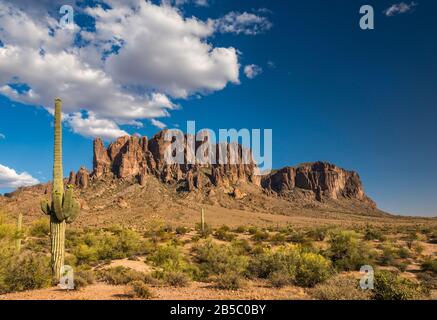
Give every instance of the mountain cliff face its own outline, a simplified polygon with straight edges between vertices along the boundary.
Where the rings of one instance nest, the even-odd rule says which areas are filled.
[[[164,159],[165,150],[171,143],[164,140],[165,131],[161,131],[152,138],[132,136],[120,137],[106,148],[102,140],[96,139],[93,145],[93,172],[88,172],[85,168],[81,168],[77,173],[70,173],[69,182],[84,190],[91,184],[97,181],[111,178],[131,181],[143,186],[150,177],[155,177],[164,184],[178,184],[178,191],[195,192],[211,192],[215,189],[221,189],[237,198],[245,197],[241,190],[245,186],[254,187],[271,196],[296,199],[294,195],[304,193],[306,198],[312,198],[316,201],[335,200],[350,199],[358,201],[370,208],[376,208],[376,204],[366,196],[359,176],[356,172],[348,171],[326,162],[307,163],[294,167],[287,167],[262,177],[257,175],[258,169],[254,161],[250,159],[249,164],[243,164],[242,158],[247,156],[248,151],[237,145],[237,161],[232,164],[223,165],[219,164],[177,164],[167,165]],[[190,156],[188,150],[184,146],[184,155],[185,159]],[[202,147],[202,143],[196,142],[195,151]],[[217,145],[215,151],[218,159],[218,149],[223,146]]]

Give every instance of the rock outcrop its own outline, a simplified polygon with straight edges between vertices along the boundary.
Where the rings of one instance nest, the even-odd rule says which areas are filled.
[[[165,184],[178,184],[178,190],[184,189],[189,192],[198,191],[203,191],[207,194],[214,193],[213,188],[220,188],[236,199],[243,199],[247,195],[239,190],[240,184],[249,184],[258,188],[268,194],[286,197],[296,191],[304,191],[306,196],[312,195],[313,199],[322,202],[326,199],[340,200],[345,199],[352,199],[365,203],[368,207],[376,208],[375,203],[365,195],[359,175],[353,171],[348,171],[326,162],[307,163],[294,167],[287,167],[273,172],[267,176],[261,177],[258,173],[258,168],[249,150],[235,144],[206,145],[207,140],[200,142],[194,142],[194,153],[208,155],[207,159],[215,159],[206,162],[190,164],[187,160],[193,158],[193,150],[187,147],[187,140],[193,141],[191,136],[183,136],[183,143],[178,147],[183,157],[182,164],[167,163],[166,154],[174,141],[166,141],[165,137],[167,130],[160,132],[150,139],[146,137],[130,136],[120,137],[106,148],[102,140],[98,139],[94,140],[94,147],[93,170],[91,175],[85,168],[81,168],[77,174],[70,173],[69,183],[74,184],[81,188],[87,188],[94,179],[103,179],[108,176],[114,178],[131,180],[145,186],[149,177],[155,177]]]
[[[365,195],[359,175],[353,171],[348,171],[326,162],[305,163],[295,167],[287,167],[277,171],[264,178],[262,182],[262,187],[270,191],[280,194],[285,194],[296,189],[300,189],[312,191],[319,202],[326,198],[337,200],[343,198],[355,199],[361,201],[366,202],[370,205],[376,207],[373,201]]]
[[[112,174],[121,179],[134,177],[142,185],[146,184],[146,176],[155,176],[165,183],[172,183],[185,182],[187,191],[201,190],[203,186],[213,185],[217,186],[228,185],[244,182],[260,185],[260,180],[256,173],[257,168],[249,152],[238,145],[232,151],[228,144],[226,164],[219,164],[219,145],[211,146],[215,152],[215,163],[209,162],[188,164],[186,160],[192,155],[191,149],[187,148],[186,135],[181,146],[183,153],[183,164],[168,164],[165,158],[166,152],[171,145],[173,141],[165,141],[165,131],[161,131],[149,140],[145,137],[127,136],[119,138],[106,148],[100,139],[94,140],[94,157],[92,178],[99,178],[107,174]],[[210,150],[203,145],[207,141],[195,143],[195,153],[202,147],[208,154]],[[247,164],[243,164],[243,158],[248,159]]]

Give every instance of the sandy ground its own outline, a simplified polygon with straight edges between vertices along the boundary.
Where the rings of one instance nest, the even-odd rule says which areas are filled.
[[[268,299],[277,300],[291,300],[310,299],[302,288],[290,286],[279,289],[268,287],[260,282],[251,282],[243,289],[236,291],[219,290],[206,283],[192,282],[189,286],[184,288],[164,287],[152,287],[151,290],[153,297],[152,299],[161,300],[224,300],[232,299],[239,300],[264,300]],[[68,291],[62,290],[56,287],[30,291],[0,295],[0,300],[115,300],[134,299],[131,295],[131,288],[128,286],[114,286],[101,283],[97,283],[77,291]]]

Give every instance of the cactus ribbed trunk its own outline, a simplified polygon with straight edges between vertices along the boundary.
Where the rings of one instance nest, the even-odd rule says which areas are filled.
[[[62,103],[60,99],[55,99],[55,119],[54,142],[54,155],[53,178],[52,202],[54,211],[51,215],[50,219],[51,227],[51,261],[52,273],[56,281],[60,279],[61,268],[64,264],[65,232],[66,224],[65,220],[61,221],[58,218],[62,211],[62,202],[64,189],[63,180],[62,155],[62,129],[61,116],[62,118],[61,109]]]
[[[54,154],[53,177],[53,193],[60,194],[62,200],[63,189],[64,191],[63,178],[62,155],[62,128],[61,119],[62,115],[61,110],[62,103],[60,99],[55,99],[55,119],[54,142]]]
[[[52,215],[51,218],[51,222],[50,226],[51,230],[51,264],[53,277],[58,281],[61,277],[61,269],[64,264],[65,250],[65,237],[66,223],[65,221],[59,222],[56,217]]]

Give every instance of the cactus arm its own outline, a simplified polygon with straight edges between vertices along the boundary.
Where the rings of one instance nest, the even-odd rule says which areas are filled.
[[[41,206],[41,210],[42,210],[44,214],[49,215],[51,214],[51,208],[49,203],[47,199],[43,199],[45,200],[42,200],[40,204]]]
[[[78,201],[76,201],[73,197],[73,192],[74,188],[72,185],[68,185],[64,195],[64,198],[62,210],[67,223],[70,223],[74,221],[78,214],[80,209],[80,205]]]
[[[68,224],[74,222],[74,221],[79,214],[81,208],[80,204],[77,200],[73,199],[72,201],[72,205],[69,210],[68,215],[69,216],[65,219]]]
[[[61,193],[57,192],[53,194],[52,205],[52,209],[56,217],[60,222],[64,220],[65,218],[63,211],[62,204],[63,200],[62,202],[63,197]]]

